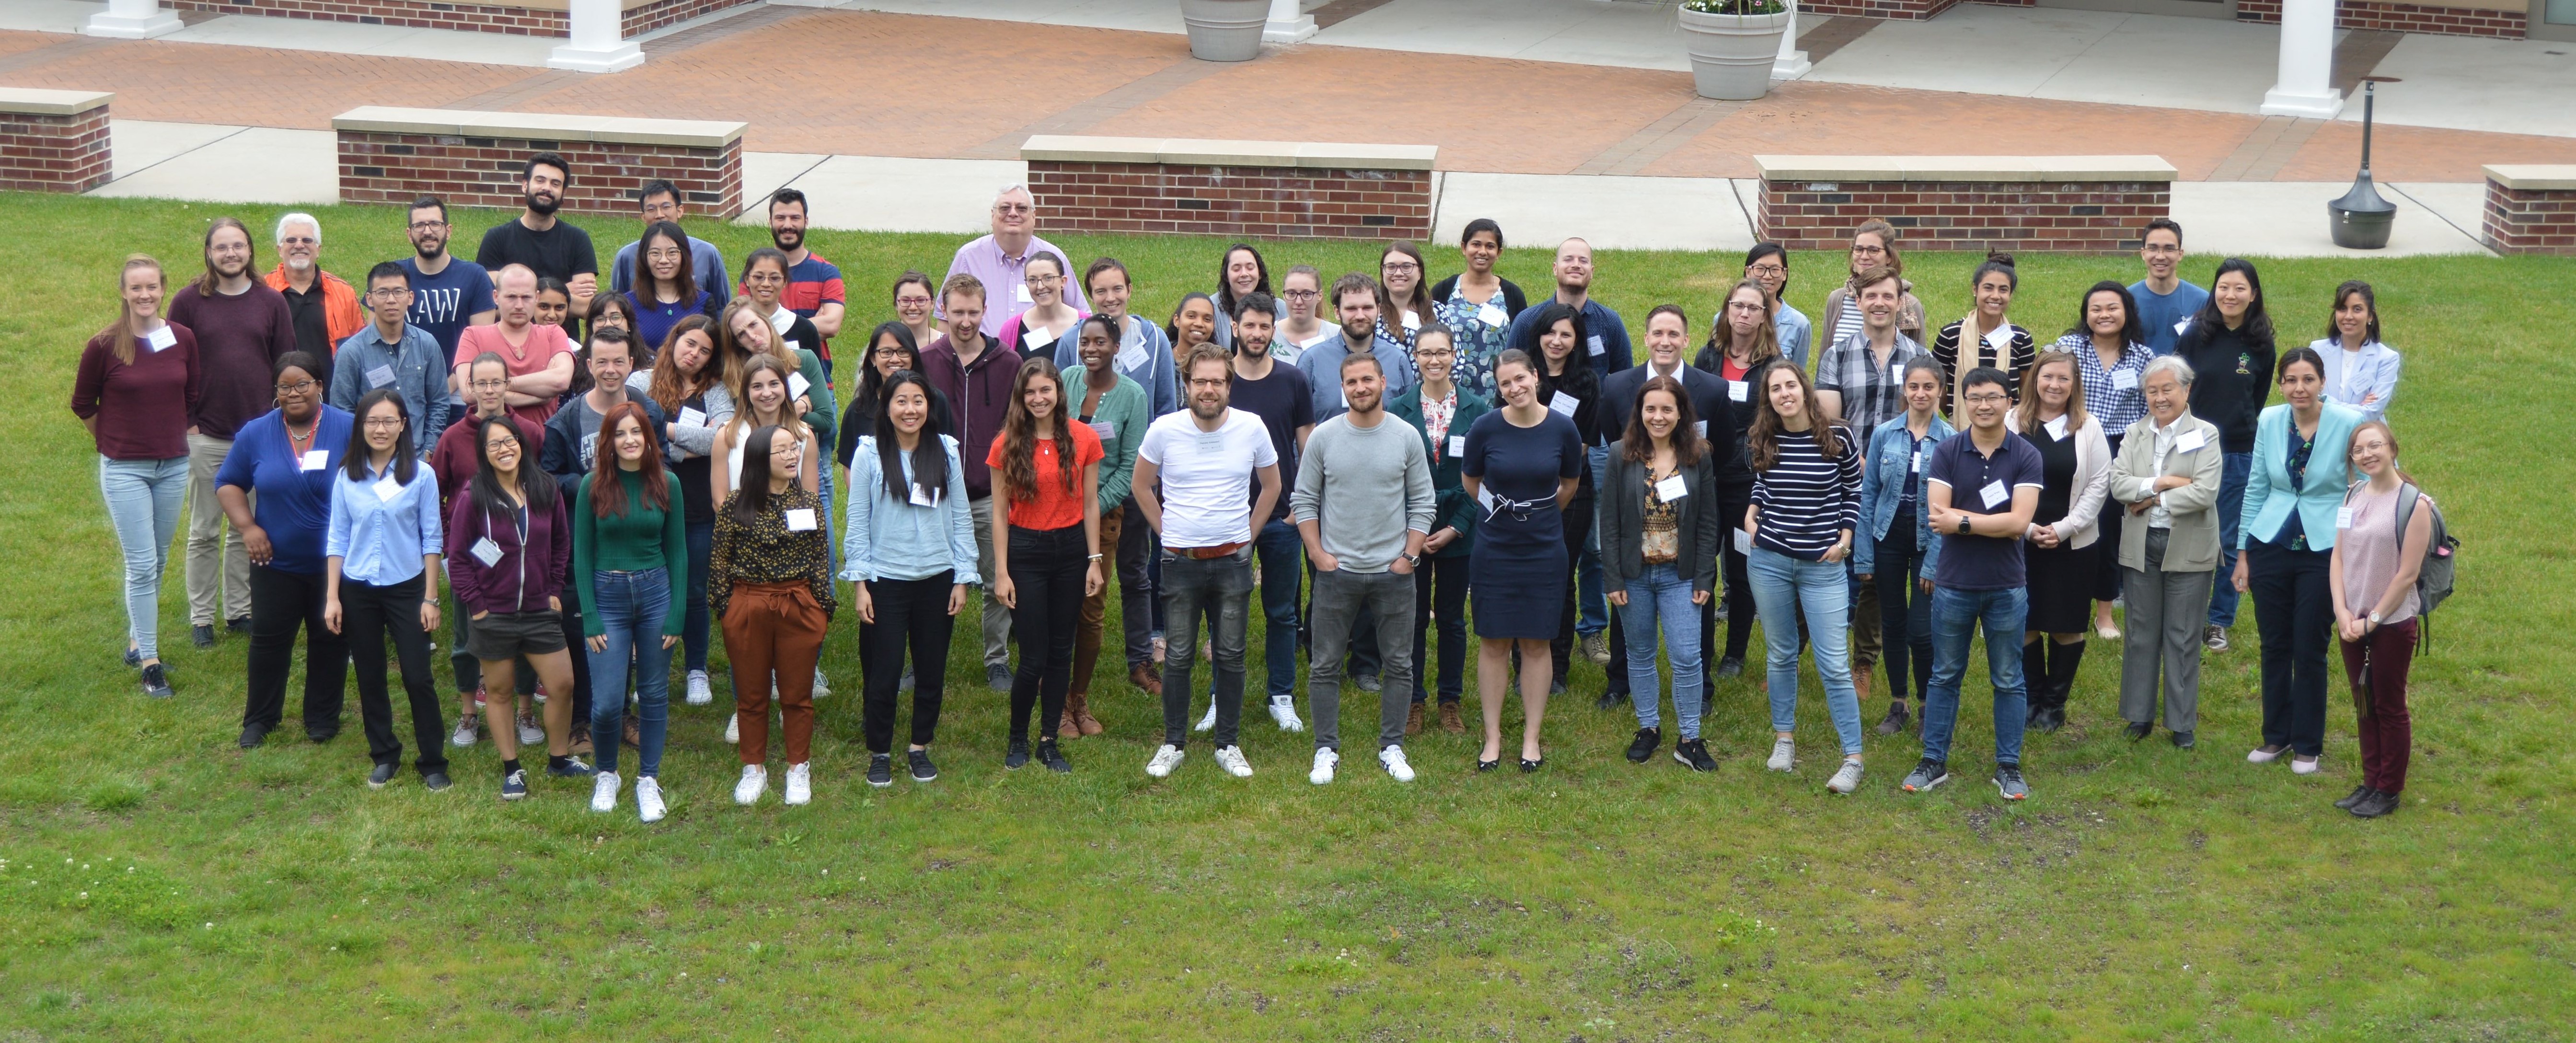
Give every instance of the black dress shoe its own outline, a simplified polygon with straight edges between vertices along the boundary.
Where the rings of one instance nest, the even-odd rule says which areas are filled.
[[[2375,818],[2389,814],[2396,810],[2403,801],[2399,795],[2378,791],[2374,791],[2358,801],[2348,810],[2352,815],[2362,818]]]
[[[2142,740],[2151,734],[2153,730],[2153,724],[2146,722],[2130,722],[2124,729],[2125,736],[2132,741]]]
[[[1620,693],[1606,692],[1596,700],[1596,708],[1603,711],[1614,711],[1624,708],[1629,701],[1627,696]]]
[[[1745,667],[1745,662],[1742,658],[1730,656],[1722,658],[1715,671],[1715,676],[1719,678],[1734,678],[1743,674]]]
[[[1636,731],[1633,741],[1626,750],[1626,759],[1632,763],[1643,763],[1650,759],[1660,744],[1660,731],[1655,728],[1641,728]]]
[[[266,736],[274,727],[264,723],[250,723],[244,725],[237,744],[243,749],[255,749],[263,743]]]
[[[2366,785],[2359,785],[2348,795],[2334,802],[2334,806],[2339,809],[2349,810],[2367,796],[2377,791]]]
[[[452,784],[447,774],[442,771],[434,771],[423,775],[423,786],[431,792],[447,790]]]
[[[2170,733],[2170,739],[2175,747],[2185,750],[2191,750],[2196,748],[2196,740],[2193,732],[2184,731]]]
[[[229,631],[247,635],[251,630],[251,617],[245,616],[227,620],[226,627]]]
[[[1529,759],[1522,759],[1518,762],[1520,771],[1524,773],[1535,773],[1544,766],[1544,757],[1535,760]]]
[[[2041,709],[2036,712],[2030,726],[2035,729],[2044,733],[2053,733],[2062,728],[2065,722],[2062,711],[2051,707]]]
[[[367,785],[372,789],[382,789],[388,784],[397,772],[398,765],[393,763],[381,763],[374,766],[367,778]]]
[[[1474,770],[1479,773],[1487,773],[1497,770],[1502,762],[1498,759],[1492,760],[1477,759]]]
[[[308,729],[306,734],[309,741],[315,744],[322,744],[330,742],[340,733],[338,728],[333,728],[322,730]]]
[[[197,649],[211,649],[217,643],[214,628],[210,625],[197,625],[192,627],[191,632],[192,642]]]

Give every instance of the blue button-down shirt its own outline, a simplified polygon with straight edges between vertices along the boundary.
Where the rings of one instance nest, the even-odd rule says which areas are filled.
[[[923,507],[888,493],[877,439],[861,437],[851,458],[841,578],[851,581],[920,580],[951,571],[955,583],[976,584],[978,554],[958,443],[952,436],[939,435],[948,458],[946,485],[935,494],[935,506]],[[903,454],[905,486],[909,492],[916,487],[910,454]]]
[[[389,386],[402,396],[409,415],[414,448],[425,461],[449,420],[448,356],[428,329],[406,323],[398,340],[387,342],[372,322],[341,342],[335,350],[328,404],[354,414],[359,401],[369,392]]]
[[[1813,338],[1812,323],[1804,314],[1784,301],[1780,301],[1775,319],[1775,333],[1780,353],[1803,371],[1807,368]]]
[[[439,513],[439,485],[429,466],[417,465],[410,483],[399,482],[397,463],[389,462],[387,469],[353,481],[340,469],[331,490],[330,518],[326,541],[326,556],[343,559],[342,576],[378,587],[403,583],[422,573],[424,556],[444,553],[443,523]],[[393,495],[385,496],[381,482],[393,481]]]

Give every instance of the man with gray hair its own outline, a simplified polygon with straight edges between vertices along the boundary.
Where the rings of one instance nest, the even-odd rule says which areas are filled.
[[[339,345],[367,325],[357,292],[347,281],[323,271],[319,265],[321,235],[317,219],[308,213],[291,212],[279,218],[274,237],[281,263],[265,276],[264,282],[287,299],[298,348],[322,361],[327,372],[313,375],[325,387],[329,387],[331,362]]]
[[[998,337],[1004,325],[1034,303],[1025,281],[1027,258],[1042,250],[1060,257],[1070,256],[1061,248],[1035,235],[1037,220],[1032,193],[1025,184],[1013,184],[998,193],[990,212],[992,232],[958,248],[947,275],[971,274],[988,289],[989,300],[981,325],[986,337]],[[1064,302],[1082,313],[1091,310],[1079,285],[1067,278],[1064,290]]]

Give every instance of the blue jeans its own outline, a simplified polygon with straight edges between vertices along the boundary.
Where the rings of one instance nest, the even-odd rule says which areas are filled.
[[[706,670],[710,637],[709,597],[707,588],[712,544],[713,522],[689,522],[684,525],[688,556],[687,575],[687,596],[683,632],[686,669],[693,672]]]
[[[1985,630],[1989,673],[1992,684],[1996,762],[2019,764],[2027,715],[2026,687],[2022,671],[2022,642],[2027,611],[2027,588],[1970,592],[1937,586],[1930,600],[1934,655],[1922,723],[1923,758],[1946,763],[1961,699],[1961,686],[1974,633],[1981,624]]]
[[[589,721],[599,771],[615,772],[623,727],[624,699],[629,661],[634,663],[639,719],[638,778],[657,776],[667,731],[670,651],[662,645],[663,621],[668,611],[671,585],[668,570],[596,572],[587,610],[596,614],[605,628],[606,650],[588,653],[594,694]]]
[[[182,456],[158,460],[119,460],[100,457],[99,485],[122,550],[126,610],[129,620],[129,638],[138,655],[146,662],[157,658],[158,600],[169,547],[175,536],[189,474],[189,457]]]
[[[1262,573],[1259,591],[1265,619],[1266,694],[1272,698],[1293,696],[1297,670],[1300,617],[1299,597],[1304,577],[1302,558],[1303,541],[1297,528],[1285,520],[1273,519],[1262,527],[1254,542]]]
[[[1862,727],[1856,693],[1850,677],[1846,627],[1850,592],[1845,564],[1793,558],[1756,545],[1748,557],[1748,573],[1765,639],[1769,696],[1774,732],[1793,732],[1798,694],[1798,658],[1800,635],[1794,622],[1802,612],[1808,624],[1813,658],[1824,685],[1828,712],[1846,757],[1862,751]]]
[[[1631,696],[1640,728],[1660,727],[1655,641],[1660,622],[1672,673],[1671,687],[1682,740],[1698,739],[1702,704],[1699,609],[1692,601],[1693,583],[1672,564],[1651,564],[1626,586],[1627,602],[1620,611]]]
[[[2230,579],[2237,560],[2242,508],[2250,477],[2252,453],[2225,453],[2217,509],[2220,526],[2221,551],[2207,620],[2209,624],[2224,628],[2232,626],[2239,608],[2240,596]]]
[[[1578,602],[1577,634],[1586,637],[1601,633],[1609,626],[1609,616],[1600,557],[1599,535],[1596,529],[1587,536],[1578,561],[1577,578]],[[1607,446],[1594,446],[1587,449],[1587,461],[1596,491],[1602,487],[1609,450]]]

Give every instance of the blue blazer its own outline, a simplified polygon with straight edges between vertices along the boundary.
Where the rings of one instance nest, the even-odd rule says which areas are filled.
[[[2317,435],[2301,488],[2293,492],[2287,467],[2294,408],[2285,403],[2267,407],[2260,413],[2250,479],[2244,496],[2237,550],[2242,550],[2254,542],[2270,541],[2280,533],[2294,507],[2298,511],[2310,549],[2330,550],[2335,540],[2337,514],[2350,481],[2347,451],[2353,431],[2364,418],[2358,410],[2328,400],[2322,404]]]
[[[1871,434],[1862,479],[1860,526],[1856,527],[1851,569],[1857,574],[1874,574],[1877,544],[1892,539],[1911,539],[1915,548],[1925,552],[1920,574],[1927,579],[1935,575],[1941,541],[1933,538],[1928,527],[1928,484],[1925,474],[1913,472],[1914,441],[1902,414],[1879,425]],[[1889,532],[1907,484],[1913,484],[1916,504],[1916,531],[1910,535]],[[1926,439],[1935,444],[1956,434],[1951,425],[1936,413],[1927,428]]]

